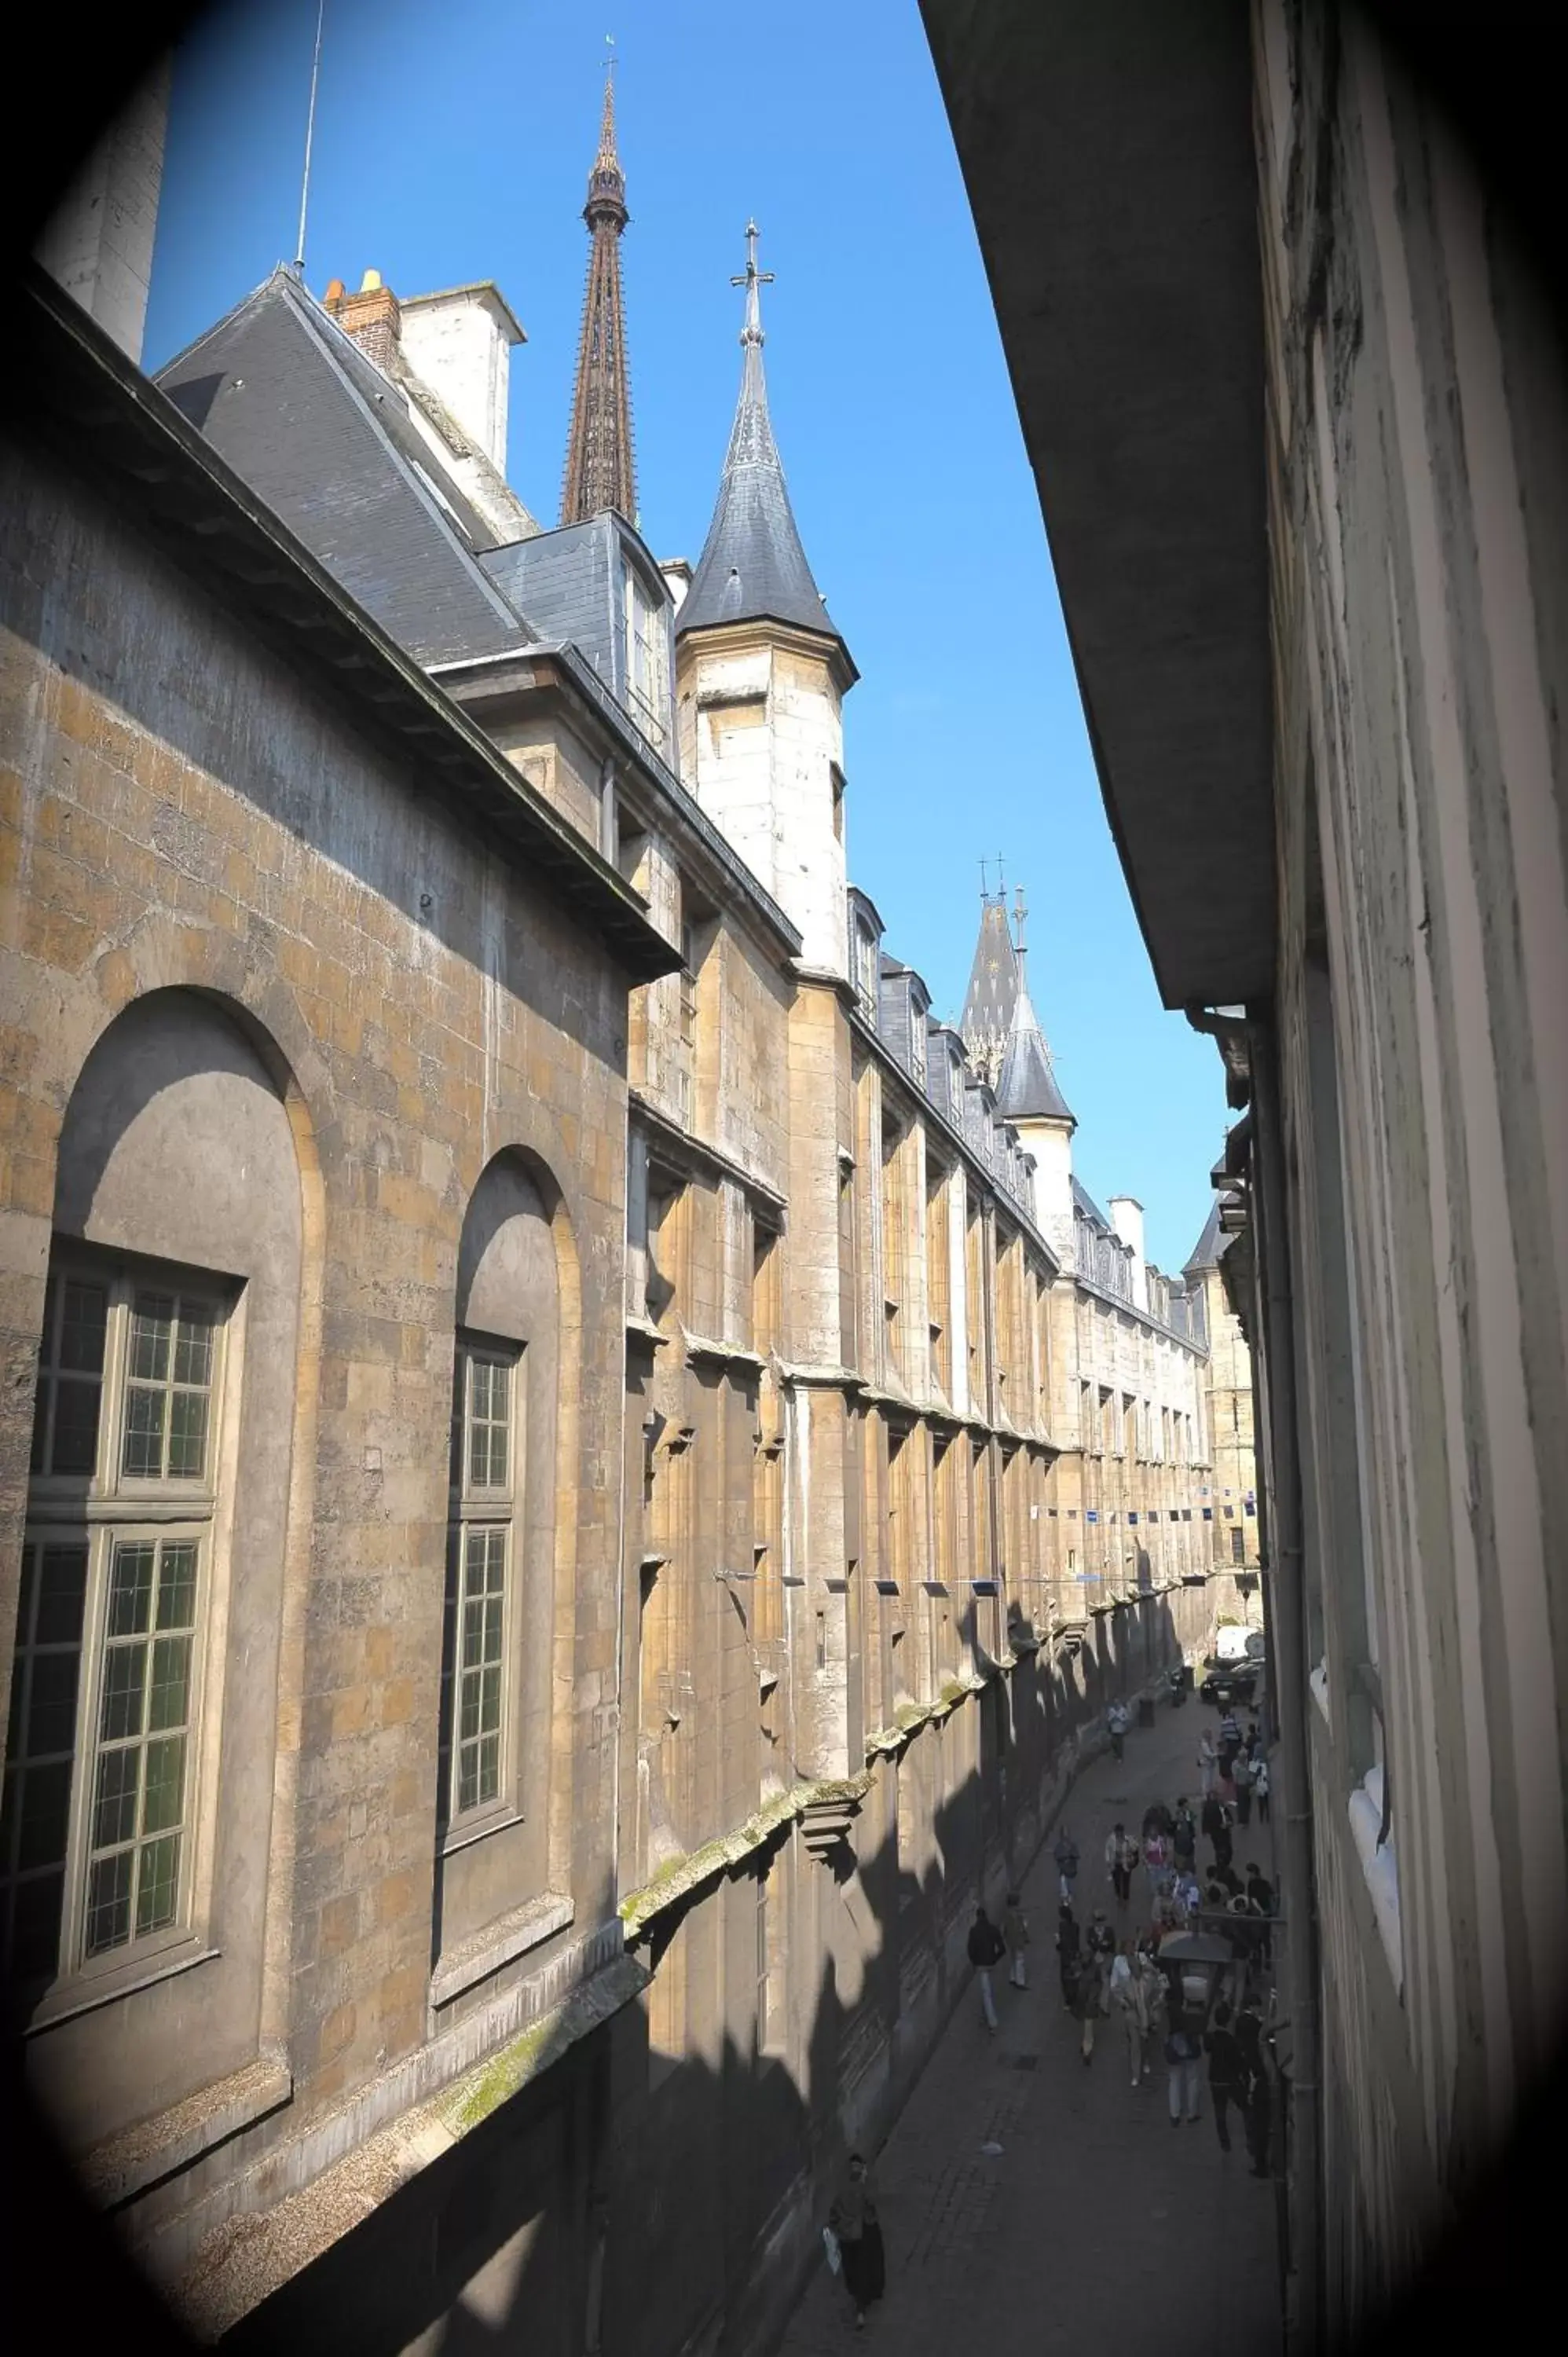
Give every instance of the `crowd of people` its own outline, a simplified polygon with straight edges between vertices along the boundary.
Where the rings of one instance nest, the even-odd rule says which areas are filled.
[[[1267,2175],[1271,2105],[1261,1993],[1272,1962],[1271,1925],[1277,1904],[1274,1883],[1257,1862],[1237,1867],[1235,1829],[1249,1825],[1253,1806],[1267,1823],[1269,1768],[1259,1728],[1228,1711],[1197,1743],[1197,1805],[1186,1794],[1148,1807],[1136,1834],[1118,1820],[1104,1841],[1103,1857],[1115,1921],[1097,1903],[1081,1922],[1077,1900],[1082,1853],[1066,1823],[1054,1846],[1058,1902],[1055,1944],[1063,2004],[1077,2024],[1082,2064],[1091,2065],[1099,2024],[1115,2022],[1125,2042],[1131,2084],[1141,2090],[1152,2078],[1155,2056],[1164,2055],[1172,2126],[1197,2119],[1204,2062],[1221,2148],[1230,2150],[1230,2115],[1240,2117],[1255,2174]],[[987,2029],[999,2028],[992,1972],[1007,1958],[1014,1987],[1026,1986],[1029,1927],[1019,1894],[1009,1890],[1000,1925],[978,1907],[968,1942]],[[1210,1961],[1195,1968],[1176,1943],[1197,1931],[1222,1939],[1231,1962],[1211,1976]],[[1107,1726],[1119,1758],[1126,1714]]]
[[[1054,1846],[1058,1903],[1055,1944],[1063,2004],[1077,2024],[1083,2066],[1091,2065],[1099,2024],[1111,2021],[1123,2039],[1131,2086],[1144,2090],[1163,2058],[1172,2127],[1198,2121],[1205,2074],[1219,2146],[1230,2152],[1232,2114],[1240,2125],[1254,2176],[1269,2177],[1273,2099],[1262,1997],[1272,1961],[1271,1924],[1278,1907],[1274,1884],[1258,1863],[1235,1864],[1235,1829],[1269,1822],[1270,1770],[1258,1727],[1228,1710],[1198,1740],[1197,1808],[1187,1794],[1146,1809],[1136,1835],[1118,1820],[1102,1845],[1112,1905],[1092,1904],[1086,1922],[1078,1916],[1080,1847],[1065,1822]],[[840,2274],[859,2327],[884,2287],[884,2254],[875,2193],[864,2159],[853,2154],[825,2233],[831,2266]],[[993,2036],[1000,2028],[993,1974],[1005,1960],[1012,1987],[1026,1989],[1031,1932],[1020,1891],[1009,1889],[999,1923],[979,1904],[967,1939],[985,2028]],[[1176,1943],[1192,1932],[1223,1938],[1231,1960],[1214,1974],[1211,1960],[1194,1960]],[[1130,1717],[1120,1702],[1106,1716],[1115,1758],[1122,1759]]]

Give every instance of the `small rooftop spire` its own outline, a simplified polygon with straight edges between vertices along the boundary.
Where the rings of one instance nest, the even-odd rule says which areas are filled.
[[[751,220],[746,225],[747,264],[744,274],[732,276],[731,285],[745,289],[741,387],[714,517],[689,590],[678,614],[678,633],[738,620],[769,619],[833,639],[840,639],[811,572],[791,510],[771,425],[763,364],[759,289],[774,276],[757,268],[757,225]]]

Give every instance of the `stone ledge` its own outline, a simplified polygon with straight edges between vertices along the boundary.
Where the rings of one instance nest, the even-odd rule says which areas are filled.
[[[651,1975],[634,1959],[623,1955],[581,1986],[485,2062],[317,2175],[311,2183],[270,2206],[241,2207],[204,2239],[178,2284],[176,2301],[186,2323],[208,2340],[216,2340],[518,2093],[542,2076],[648,1986]]]
[[[783,1826],[802,1818],[810,1808],[833,1803],[858,1803],[871,1787],[873,1773],[869,1769],[853,1778],[800,1783],[766,1803],[741,1825],[694,1850],[671,1859],[647,1883],[622,1900],[618,1910],[628,1941],[636,1940],[665,1909],[756,1853]]]
[[[462,1942],[442,1957],[431,1976],[430,2002],[437,2009],[573,1922],[575,1910],[570,1897],[546,1892]]]
[[[105,2141],[87,2153],[80,2168],[84,2187],[99,2203],[113,2209],[162,2179],[191,2165],[197,2158],[293,2100],[293,2073],[280,2059],[264,2057],[199,2091],[175,2106]]]

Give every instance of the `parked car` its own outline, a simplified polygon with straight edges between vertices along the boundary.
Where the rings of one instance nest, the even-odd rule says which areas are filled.
[[[1205,1665],[1205,1674],[1198,1690],[1203,1700],[1220,1708],[1240,1706],[1248,1709],[1253,1705],[1262,1677],[1262,1663],[1257,1656],[1251,1656],[1241,1661],[1224,1661],[1213,1656]]]

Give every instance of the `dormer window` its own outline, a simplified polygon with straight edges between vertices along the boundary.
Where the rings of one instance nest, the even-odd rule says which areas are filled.
[[[867,1014],[875,1017],[877,1002],[877,949],[875,937],[867,928],[858,927],[856,932],[855,953],[855,985],[857,994]]]
[[[654,746],[661,750],[668,742],[669,668],[666,616],[663,599],[652,591],[629,562],[624,568],[627,680],[629,708],[640,729]]]

